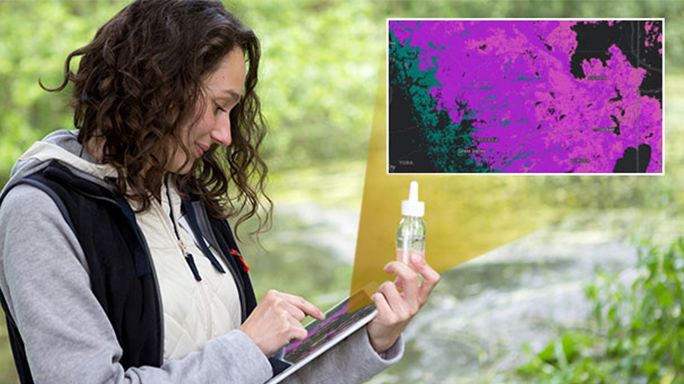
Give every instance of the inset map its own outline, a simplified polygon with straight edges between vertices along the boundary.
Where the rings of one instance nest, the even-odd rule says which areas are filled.
[[[617,20],[410,20],[388,20],[388,173],[526,173],[561,174],[663,173],[663,19]]]

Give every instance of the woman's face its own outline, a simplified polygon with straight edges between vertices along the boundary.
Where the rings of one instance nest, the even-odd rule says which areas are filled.
[[[202,83],[205,90],[204,110],[198,121],[193,125],[189,126],[182,131],[180,137],[184,139],[184,144],[191,153],[190,161],[186,163],[186,153],[179,147],[171,148],[170,153],[171,159],[166,168],[170,172],[182,174],[189,172],[194,162],[198,159],[214,144],[227,147],[231,142],[231,136],[230,113],[232,109],[240,100],[245,80],[246,70],[244,55],[242,49],[236,48],[221,59],[217,69],[206,77]]]

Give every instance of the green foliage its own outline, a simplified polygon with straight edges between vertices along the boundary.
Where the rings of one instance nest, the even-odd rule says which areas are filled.
[[[684,14],[684,3],[677,1],[621,0],[601,1],[517,0],[411,1],[258,0],[254,2],[226,0],[226,5],[254,29],[261,40],[263,52],[259,91],[270,131],[264,146],[267,163],[275,172],[275,190],[301,196],[302,176],[290,170],[316,164],[341,181],[339,169],[329,164],[359,164],[365,160],[377,86],[379,69],[385,58],[385,17],[459,17],[466,18],[523,17],[666,17],[667,83],[678,84],[682,80],[672,76],[684,60]],[[14,162],[33,142],[54,129],[72,127],[72,115],[67,105],[70,89],[56,94],[43,91],[37,84],[40,78],[47,87],[55,87],[62,82],[64,60],[69,52],[88,43],[98,28],[130,1],[118,0],[0,1],[0,185],[4,185]],[[684,173],[673,167],[667,169],[668,176],[660,178],[535,178],[531,183],[541,183],[529,193],[537,193],[552,205],[573,205],[602,209],[653,205],[666,207],[671,200],[683,203]],[[331,257],[324,247],[298,246],[276,238],[277,243],[264,244],[274,252],[250,263],[255,273],[255,285],[261,288],[272,287],[305,295],[323,306],[330,300],[323,293],[343,290],[349,280],[349,268]],[[561,353],[580,382],[584,376],[609,382],[607,364],[594,363],[585,358],[590,348],[585,335],[570,336],[545,353],[559,354],[557,359],[537,360],[546,370],[558,370]],[[17,382],[5,332],[1,331],[0,338],[0,382]],[[683,101],[681,86],[667,90],[669,127],[677,128],[682,116],[676,100]],[[675,130],[669,130],[668,165],[682,163],[681,141]],[[313,192],[336,202],[334,192],[348,186],[341,183],[330,189],[319,188]],[[294,218],[292,223],[277,223],[295,233],[303,231]],[[661,287],[660,301],[669,303],[667,289]],[[321,184],[319,175],[311,171],[307,177]],[[670,292],[673,307],[682,300]],[[288,266],[309,266],[291,271],[282,267]],[[669,339],[647,340],[666,345]],[[616,352],[628,349],[627,345],[616,345]],[[618,309],[613,309],[612,320],[619,318]],[[665,346],[644,351],[666,351]],[[604,305],[600,313],[611,310]],[[664,373],[660,377],[675,378]]]
[[[543,383],[604,383],[627,382],[670,383],[684,383],[684,317],[681,312],[684,301],[684,239],[680,238],[664,252],[644,241],[640,246],[637,266],[638,276],[630,286],[618,280],[618,275],[600,274],[597,282],[586,287],[586,296],[593,305],[592,317],[596,324],[595,331],[574,331],[564,333],[517,371],[527,381]]]
[[[260,71],[260,94],[270,133],[264,144],[264,153],[272,168],[278,170],[300,167],[304,164],[326,164],[342,159],[356,161],[365,159],[378,80],[378,69],[384,58],[383,28],[377,6],[372,2],[334,2],[305,0],[296,2],[263,1],[225,5],[254,29],[261,40],[263,53]],[[40,78],[47,87],[54,87],[62,82],[64,59],[69,52],[88,43],[98,28],[128,2],[124,1],[0,1],[0,129],[0,185],[4,184],[15,161],[32,143],[55,129],[72,127],[72,112],[67,106],[70,88],[54,95],[44,91],[37,84]]]
[[[378,70],[385,57],[385,17],[594,17],[606,15],[617,17],[668,17],[666,29],[668,72],[684,61],[684,24],[673,21],[684,18],[684,4],[676,1],[510,1],[506,0],[448,1],[341,1],[319,0],[235,2],[231,0],[225,4],[254,28],[262,43],[263,57],[260,77],[262,104],[271,132],[264,145],[266,156],[273,170],[293,169],[305,164],[322,164],[343,160],[361,161],[365,159],[378,79]],[[31,143],[54,129],[71,127],[71,111],[66,107],[69,91],[51,95],[38,87],[39,78],[49,87],[61,84],[64,59],[69,52],[87,43],[100,25],[122,8],[128,1],[102,1],[63,0],[59,1],[0,1],[0,142],[0,185],[4,184],[13,162]]]
[[[62,84],[64,61],[68,53],[86,44],[94,35],[97,28],[118,11],[125,2],[88,2],[72,0],[59,2],[37,1],[0,1],[0,185],[4,185],[8,178],[10,169],[19,156],[36,140],[53,130],[72,127],[72,115],[68,107],[69,91],[51,94],[39,88],[39,79],[48,88]]]
[[[381,18],[374,3],[366,1],[343,2],[339,1],[302,0],[298,1],[256,1],[240,7],[237,11],[255,31],[261,40],[263,51],[259,90],[265,115],[269,124],[270,133],[264,145],[266,157],[273,160],[268,163],[277,170],[300,168],[305,165],[325,165],[341,160],[365,160],[378,81],[378,69],[384,59],[384,39]]]
[[[684,5],[675,1],[511,1],[504,0],[480,1],[357,1],[351,2],[322,0],[231,2],[225,4],[254,28],[262,43],[263,53],[259,89],[270,132],[264,144],[264,152],[270,166],[276,171],[298,168],[305,164],[325,164],[342,161],[361,161],[365,159],[376,91],[379,83],[378,70],[385,57],[385,17],[593,17],[604,15],[619,17],[666,17],[675,20],[684,16]],[[71,111],[66,106],[70,90],[52,95],[38,88],[38,78],[48,86],[61,84],[64,59],[69,52],[87,43],[100,25],[122,8],[128,1],[96,1],[64,0],[60,1],[0,1],[0,152],[0,185],[4,184],[14,160],[33,142],[54,129],[71,127]],[[668,73],[684,60],[684,23],[667,22],[666,27]]]

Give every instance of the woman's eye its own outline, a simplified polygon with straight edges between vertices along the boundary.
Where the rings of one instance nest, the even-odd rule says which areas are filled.
[[[217,104],[215,104],[215,108],[214,112],[217,113],[220,111],[225,112],[227,111],[219,105]]]

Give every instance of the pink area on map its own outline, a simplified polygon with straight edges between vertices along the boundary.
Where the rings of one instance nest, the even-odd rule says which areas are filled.
[[[649,96],[641,96],[639,87],[646,74],[646,69],[633,67],[615,44],[608,49],[610,56],[605,63],[598,59],[584,60],[581,64],[585,77],[581,79],[575,78],[570,71],[571,58],[577,47],[575,33],[571,28],[576,21],[409,21],[390,21],[390,29],[402,43],[420,48],[419,58],[422,69],[436,67],[435,79],[441,84],[429,90],[429,94],[437,100],[437,109],[447,111],[454,124],[459,124],[465,119],[475,120],[473,138],[484,151],[472,154],[476,158],[492,165],[493,169],[509,173],[557,173],[559,169],[571,169],[576,173],[609,173],[627,148],[647,144],[651,147],[652,153],[647,172],[662,172],[662,112],[658,100]],[[576,159],[590,159],[590,162],[575,162]]]

